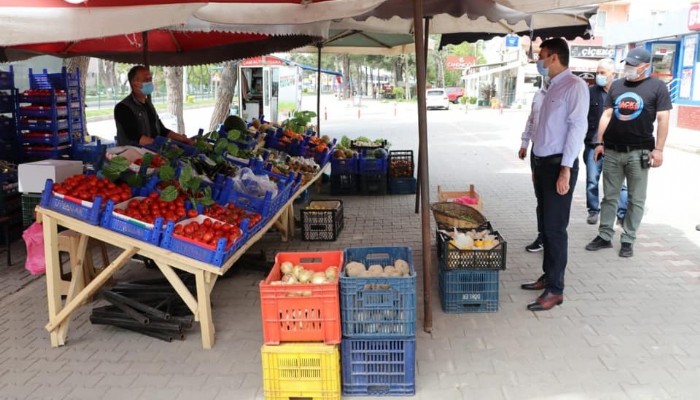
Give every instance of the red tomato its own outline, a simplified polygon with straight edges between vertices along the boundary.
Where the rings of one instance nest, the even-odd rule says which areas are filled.
[[[194,218],[198,216],[198,213],[196,209],[191,209],[187,211],[187,214],[188,218]]]

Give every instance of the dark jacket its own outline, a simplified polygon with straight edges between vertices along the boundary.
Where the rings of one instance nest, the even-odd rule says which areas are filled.
[[[589,87],[590,101],[588,116],[588,131],[584,143],[589,144],[597,141],[597,137],[599,122],[604,110],[605,99],[608,94],[603,88],[595,84]]]
[[[158,136],[167,136],[170,130],[165,127],[158,116],[152,103],[147,99],[145,103],[141,103],[131,94],[115,106],[114,115],[117,131],[116,141],[118,146],[127,145],[137,145],[141,136],[155,137]]]

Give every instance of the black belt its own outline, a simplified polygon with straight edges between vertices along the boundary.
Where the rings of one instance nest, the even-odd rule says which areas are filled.
[[[610,144],[604,144],[605,149],[609,149],[613,150],[617,152],[628,152],[636,150],[652,150],[648,144],[622,145]]]
[[[562,158],[563,154],[556,154],[543,157],[535,156],[537,155],[532,154],[532,156],[535,166],[550,165],[561,165]]]

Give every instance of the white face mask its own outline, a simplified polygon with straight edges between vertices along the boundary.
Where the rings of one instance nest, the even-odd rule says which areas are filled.
[[[637,71],[637,66],[625,65],[624,68],[623,73],[626,80],[632,81],[637,79],[640,75]]]

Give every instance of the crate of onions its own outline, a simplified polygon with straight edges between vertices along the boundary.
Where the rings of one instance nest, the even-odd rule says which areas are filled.
[[[284,342],[323,342],[327,344],[339,344],[341,339],[338,282],[339,269],[343,264],[343,251],[327,251],[325,252],[285,252],[276,254],[274,266],[265,280],[260,282],[261,307],[264,343],[268,345],[274,345]]]

